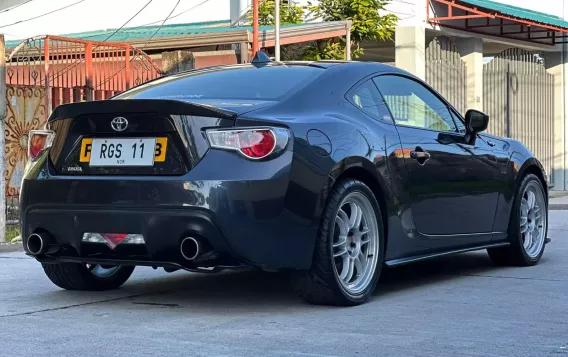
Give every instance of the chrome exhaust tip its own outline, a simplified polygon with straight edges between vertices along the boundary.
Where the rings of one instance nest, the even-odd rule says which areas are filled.
[[[30,254],[35,255],[40,255],[44,253],[45,253],[47,246],[47,238],[44,234],[38,233],[32,233],[28,238],[26,243],[26,247]]]
[[[182,240],[182,241],[180,245],[180,249],[182,257],[187,260],[191,261],[195,259],[199,256],[200,252],[200,245],[197,239],[196,239],[192,237],[187,237]]]

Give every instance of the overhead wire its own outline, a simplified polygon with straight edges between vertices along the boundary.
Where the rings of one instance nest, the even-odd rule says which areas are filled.
[[[48,12],[43,14],[32,17],[27,19],[21,20],[5,25],[0,26],[0,28],[3,28],[23,23],[37,19],[54,13],[68,8],[86,1],[87,0],[80,0],[68,5]]]
[[[153,0],[149,0],[141,9],[124,23],[117,29],[106,38],[101,42],[105,42],[107,41],[122,29],[131,21],[141,13]]]
[[[179,4],[181,0],[178,0],[173,8],[170,12],[168,16],[163,20],[161,24],[155,32],[154,30],[154,32],[150,38],[148,38],[140,50],[141,52],[149,43],[162,28],[166,21],[168,21],[175,10]],[[114,78],[117,74],[121,72],[126,68],[126,64],[122,68],[113,75],[111,77],[107,78],[107,80],[101,83],[96,87],[99,88]],[[135,57],[133,55],[129,62],[133,61]],[[194,8],[198,6],[203,3],[199,4],[193,7]],[[202,3],[209,1],[210,0],[206,0]]]
[[[106,42],[123,28],[131,21],[139,15],[153,0],[150,0],[131,17],[125,22],[117,29],[108,36],[102,41],[100,42]],[[83,61],[83,59],[79,59],[67,67],[53,74],[53,76],[52,80],[59,78],[62,74],[66,73]],[[96,45],[92,50],[96,49]]]
[[[167,17],[166,17],[158,28],[146,42],[142,48],[142,50],[146,47],[150,40],[152,40],[155,35],[160,31],[165,23],[170,17],[173,13],[179,4],[181,0],[177,0],[176,4]]]
[[[13,10],[30,2],[35,0],[28,0],[24,2],[13,6],[7,9],[0,11],[0,14],[3,13]]]
[[[169,20],[176,18],[192,10],[197,7],[202,5],[212,0],[205,0],[200,3],[195,5],[190,8],[179,13],[175,15],[170,17]],[[148,23],[138,26],[138,27],[142,27],[156,24],[161,22],[163,20],[159,20],[157,21],[156,21]]]
[[[169,20],[173,19],[182,15],[206,3],[212,0],[205,0],[175,15],[170,17]],[[131,27],[130,27],[125,30],[132,30],[137,29],[156,24],[160,23],[164,21],[164,19],[160,20],[159,20],[144,24]],[[86,39],[100,36],[102,34],[93,34],[95,35],[85,36],[81,37],[81,39]]]

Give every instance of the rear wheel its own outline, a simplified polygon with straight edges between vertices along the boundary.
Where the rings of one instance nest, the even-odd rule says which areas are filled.
[[[60,263],[56,264],[42,264],[44,270],[49,279],[56,285],[67,290],[76,290],[95,291],[110,290],[118,288],[126,282],[134,271],[135,266],[115,266],[87,265],[79,263]]]
[[[298,293],[308,302],[318,304],[349,306],[361,304],[368,300],[375,288],[382,268],[384,247],[383,224],[379,206],[371,190],[362,182],[352,179],[346,179],[336,184],[328,201],[320,227],[312,265],[309,271],[298,274],[293,277],[293,282]]]
[[[509,236],[510,246],[501,248],[496,248],[488,249],[489,255],[493,262],[499,265],[506,265],[529,266],[537,264],[544,252],[548,223],[547,203],[544,189],[538,177],[532,174],[528,174],[522,181],[514,201],[514,206],[512,210],[509,228]]]

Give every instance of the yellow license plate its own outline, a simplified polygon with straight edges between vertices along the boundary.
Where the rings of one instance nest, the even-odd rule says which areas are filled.
[[[164,162],[166,157],[167,144],[168,138],[166,137],[157,137],[156,140],[154,154],[154,158],[153,162]],[[92,138],[83,138],[81,144],[80,157],[79,162],[90,162],[93,140]]]

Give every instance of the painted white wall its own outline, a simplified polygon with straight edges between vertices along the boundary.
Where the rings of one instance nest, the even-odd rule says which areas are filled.
[[[7,40],[21,39],[44,34],[60,34],[120,27],[126,20],[137,12],[149,0],[88,0],[69,8],[41,18],[19,24],[3,27],[8,24],[43,14],[76,2],[77,0],[35,0],[8,12],[0,13],[0,32],[5,34]],[[181,0],[171,19],[168,24],[223,20],[227,20],[236,15],[231,10],[231,5],[239,7],[241,11],[250,6],[251,0]],[[388,11],[399,16],[399,26],[413,26],[424,22],[426,14],[425,0],[391,0],[387,7]],[[561,16],[568,20],[568,0],[497,0],[503,3]],[[154,0],[145,10],[126,26],[130,27],[137,26],[159,21],[165,19],[178,0]],[[2,5],[5,1],[15,3],[23,0],[1,0]],[[309,0],[295,0],[300,4],[305,5]],[[189,9],[193,10],[175,16]]]

